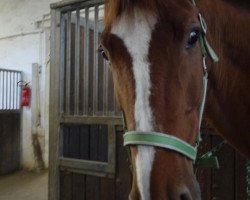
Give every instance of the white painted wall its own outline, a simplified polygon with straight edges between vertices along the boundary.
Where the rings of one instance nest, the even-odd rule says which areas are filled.
[[[37,169],[39,168],[39,164],[36,160],[32,143],[32,132],[37,135],[43,152],[42,156],[46,167],[48,166],[48,123],[49,85],[49,55],[50,21],[50,3],[58,2],[60,0],[0,0],[0,22],[1,26],[0,31],[0,68],[19,70],[23,72],[23,80],[32,84],[32,81],[37,83],[36,87],[41,91],[32,94],[32,102],[31,107],[24,108],[22,111],[22,123],[21,139],[22,143],[21,156],[21,163],[23,168],[31,170]],[[37,63],[40,67],[38,76],[36,76],[38,80],[32,79],[32,63]],[[38,119],[38,122],[34,124],[34,119]]]

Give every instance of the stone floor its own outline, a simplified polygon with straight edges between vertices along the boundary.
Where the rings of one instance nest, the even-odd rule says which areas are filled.
[[[47,200],[48,188],[48,173],[47,171],[43,172],[30,172],[21,171],[8,175],[4,176],[0,176],[0,200]]]

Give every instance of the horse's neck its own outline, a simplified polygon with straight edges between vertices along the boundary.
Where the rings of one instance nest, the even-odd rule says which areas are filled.
[[[249,57],[250,53],[250,46],[249,48],[250,40],[250,33],[249,35],[250,27],[250,6],[248,10],[242,6],[244,1],[240,1],[237,7],[235,1],[236,0],[202,0],[201,3],[201,12],[204,13],[206,19],[208,23],[208,31],[209,37],[213,46],[215,46],[220,56],[228,60],[234,65],[238,68],[245,68],[245,70],[250,70],[250,61]]]
[[[205,14],[205,18],[208,23],[208,32],[209,40],[211,44],[215,49],[220,57],[220,61],[217,65],[211,66],[210,72],[214,77],[214,81],[216,81],[216,87],[219,88],[220,86],[223,91],[233,92],[231,91],[237,87],[241,87],[241,80],[247,81],[249,87],[250,83],[250,33],[249,35],[250,27],[250,9],[248,11],[239,7],[233,7],[230,0],[202,0],[201,2],[200,0],[201,12]],[[249,91],[243,91],[246,93],[246,97],[250,98]]]
[[[249,148],[250,142],[250,126],[248,121],[250,113],[250,33],[250,9],[248,12],[246,8],[237,7],[233,7],[230,0],[200,0],[199,6],[208,24],[209,41],[218,53],[220,60],[218,64],[210,66],[209,77],[209,85],[206,114],[208,119],[218,130],[224,137],[246,155],[250,156],[250,152]],[[244,144],[239,142],[238,137],[242,137],[242,141],[246,141]]]

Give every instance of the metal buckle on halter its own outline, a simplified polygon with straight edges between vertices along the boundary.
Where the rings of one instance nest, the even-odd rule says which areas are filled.
[[[207,73],[207,69],[206,60],[206,56],[203,56],[203,67],[204,73]]]
[[[202,16],[200,12],[198,15],[198,16],[201,26],[203,33],[206,34],[207,32],[207,25],[205,20]]]

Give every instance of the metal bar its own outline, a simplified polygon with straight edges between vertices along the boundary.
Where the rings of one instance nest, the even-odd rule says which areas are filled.
[[[62,123],[79,124],[102,124],[119,125],[123,126],[123,118],[121,117],[95,117],[97,116],[92,117],[88,116],[89,117],[80,116],[62,115],[60,119],[61,124]]]
[[[67,33],[66,56],[66,96],[65,101],[66,109],[65,107],[66,113],[70,113],[70,89],[71,71],[71,12],[67,12]]]
[[[10,89],[9,104],[9,109],[13,109],[12,104],[13,100],[12,96],[13,98],[13,90],[12,92],[13,86],[13,78],[12,77],[13,73],[11,71],[10,73]]]
[[[108,65],[106,61],[104,61],[104,84],[103,91],[104,89],[103,93],[104,97],[103,98],[103,105],[104,103],[103,107],[104,115],[107,116],[108,112],[108,78],[109,80],[108,75]]]
[[[62,16],[61,14],[61,22],[60,35],[61,33],[60,42],[60,77],[60,112],[64,113],[65,111],[65,103],[66,98],[65,93],[65,71],[66,65],[65,61],[66,51],[66,45],[65,47],[66,37],[65,28],[66,28],[65,24],[66,18],[64,13]]]
[[[4,72],[12,72],[21,73],[21,71],[15,70],[4,69],[0,69],[0,73],[1,71]]]
[[[13,89],[13,93],[12,98],[13,96],[12,102],[12,106],[14,110],[15,108],[15,102],[14,104],[15,100],[15,84],[16,86],[15,79],[15,73],[13,73],[13,78],[12,76],[13,80],[13,83],[12,88],[13,86],[12,91]]]
[[[14,81],[13,88],[13,109],[16,109],[16,93],[17,87],[16,74],[18,73],[14,72],[13,79],[14,80],[13,83]]]
[[[95,172],[99,172],[115,173],[115,171],[112,166],[108,163],[100,162],[96,161],[82,160],[77,159],[65,158],[61,157],[60,159],[59,157],[59,165],[63,167],[76,169],[83,170],[90,170]]]
[[[104,3],[104,0],[66,0],[68,1],[63,1],[56,3],[51,4],[50,7],[53,9],[58,9],[58,8],[62,9],[62,11],[66,9],[74,9],[75,7],[86,6],[96,5],[97,4]]]
[[[80,73],[79,75],[80,69],[80,11],[78,8],[76,11],[76,24],[75,46],[75,100],[74,104],[75,103],[74,109],[75,109],[74,113],[78,115],[79,113],[79,85]]]
[[[3,98],[2,100],[3,94],[3,80],[2,82],[3,78],[3,73],[4,72],[0,71],[0,84],[1,88],[0,93],[1,102],[0,109],[4,108],[3,107]]]
[[[21,87],[19,87],[18,90],[18,99],[17,97],[18,101],[18,107],[20,110],[21,102],[21,97],[22,99],[21,94]],[[21,72],[19,75],[18,73],[18,78],[19,76],[18,81],[19,81],[23,79]]]
[[[8,77],[8,72],[6,72],[6,94],[5,99],[6,103],[5,104],[5,109],[8,109],[8,103],[7,105],[8,95],[8,80],[9,82]]]
[[[18,74],[20,73],[16,73],[15,78],[16,82],[16,86],[15,95],[16,96],[15,101],[16,99],[15,105],[16,109],[20,109],[20,102],[19,101],[21,100],[21,96],[18,96],[18,91],[20,90],[20,86],[18,84],[17,86],[18,80]]]
[[[98,47],[98,26],[99,10],[98,5],[96,5],[94,11],[95,15],[94,20],[94,68],[93,73],[94,78],[93,85],[93,110],[94,116],[97,112],[98,106],[98,66],[98,52],[96,50]]]
[[[16,74],[14,71],[13,76],[13,109],[17,109],[15,107],[15,102],[16,94],[15,96],[16,90],[16,81],[15,76],[16,78]]]
[[[113,173],[103,172],[99,172],[91,171],[88,169],[77,169],[66,167],[60,166],[60,170],[63,171],[71,172],[79,174],[88,175],[100,177],[109,178],[114,179],[115,178],[115,174]]]
[[[10,110],[1,110],[0,108],[0,114],[8,113],[6,114],[15,113],[20,113],[20,110],[16,109]]]
[[[20,104],[21,94],[19,97],[19,91],[21,88],[21,86],[17,85],[16,94],[16,109],[19,109],[20,108]],[[19,79],[19,75],[17,72],[16,77],[16,82],[17,84]]]
[[[89,10],[88,6],[85,10],[85,21],[84,38],[84,101],[83,99],[84,105],[83,114],[85,114],[85,116],[88,112],[88,105],[89,85],[89,54],[88,56],[89,50],[89,24],[88,26],[89,20]]]

